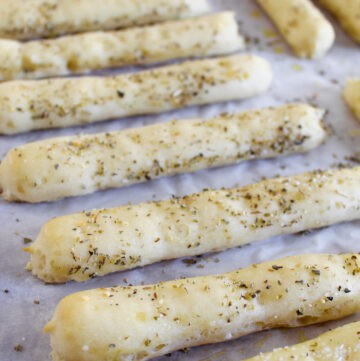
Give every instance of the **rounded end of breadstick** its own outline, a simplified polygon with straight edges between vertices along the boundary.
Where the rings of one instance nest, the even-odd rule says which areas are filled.
[[[0,135],[11,135],[29,131],[34,129],[34,123],[31,115],[29,115],[28,108],[28,97],[27,95],[31,86],[29,83],[22,81],[11,81],[7,82],[0,83]]]
[[[310,146],[310,149],[314,148],[320,145],[325,142],[331,132],[330,126],[325,122],[326,110],[321,108],[314,107],[310,105],[306,104],[300,104],[301,108],[306,119],[304,120],[307,124],[307,129],[309,129],[309,133],[311,134],[311,138],[312,146]]]
[[[328,137],[333,134],[333,129],[330,123],[326,121],[326,116],[328,113],[329,112],[325,109],[321,108],[313,107],[314,110],[317,118],[319,121],[320,126],[323,131],[324,135],[322,143],[325,142]]]
[[[325,117],[327,113],[327,111],[323,108],[319,108],[308,104],[304,104],[302,105],[313,112],[314,116],[324,128],[327,128],[327,126],[325,122]]]
[[[249,60],[249,64],[248,62],[249,69],[248,73],[244,75],[246,76],[251,85],[252,94],[249,96],[258,95],[264,93],[268,91],[271,85],[273,79],[273,75],[271,66],[269,62],[264,58],[257,56],[250,55]]]
[[[335,33],[334,29],[331,24],[326,21],[322,25],[315,28],[309,37],[303,40],[303,44],[301,46],[301,42],[295,46],[293,43],[292,47],[297,57],[301,58],[314,59],[319,59],[323,57],[332,47],[334,43],[335,39]]]
[[[19,78],[22,72],[22,44],[18,41],[3,39],[0,40],[1,56],[0,58],[1,60],[0,81],[10,80]]]
[[[76,267],[71,251],[71,248],[76,240],[64,230],[73,230],[76,224],[76,215],[71,216],[61,217],[61,222],[56,218],[46,223],[42,228],[37,238],[30,247],[25,248],[24,251],[30,253],[30,259],[25,268],[35,276],[47,283],[65,283],[71,279],[72,270]]]
[[[57,269],[56,264],[53,264],[53,267],[49,266],[49,259],[47,256],[47,254],[36,248],[31,252],[31,257],[30,261],[26,265],[25,269],[29,271],[34,275],[46,283],[64,283],[69,280],[61,274]]]
[[[188,14],[185,15],[198,16],[203,15],[209,13],[212,9],[211,5],[209,4],[208,0],[195,0],[197,1],[191,0],[185,0],[185,3],[188,9]]]
[[[264,58],[255,55],[245,54],[219,58],[215,61],[217,66],[215,70],[219,79],[223,79],[223,86],[219,83],[215,90],[212,88],[211,97],[215,101],[227,101],[231,99],[237,100],[251,97],[259,95],[269,90],[273,77],[271,66],[269,62]]]
[[[28,200],[25,183],[28,183],[28,179],[26,175],[27,170],[30,170],[29,165],[23,164],[22,155],[20,148],[14,148],[7,154],[0,164],[0,188],[2,196],[5,200],[10,201],[21,201],[25,200],[31,202],[31,196]]]
[[[291,124],[290,130],[285,131],[286,127],[282,127],[284,132],[290,137],[293,148],[289,148],[295,153],[302,152],[306,152],[319,146],[325,142],[329,134],[329,130],[324,121],[324,117],[326,112],[324,109],[317,108],[305,103],[291,103],[275,109],[279,118],[282,119],[283,124]]]
[[[66,331],[62,325],[63,324],[59,324],[58,327],[56,326],[58,317],[64,317],[65,323],[71,316],[68,314],[71,312],[71,308],[69,309],[70,305],[66,302],[68,297],[61,301],[56,308],[55,312],[52,319],[43,327],[43,332],[50,335],[52,350],[51,357],[53,361],[65,361],[61,356],[56,350],[66,348],[68,342],[64,342],[64,339],[67,339],[66,334],[72,333],[73,330]],[[76,326],[74,323],[74,329]],[[77,339],[74,336],[73,339]]]
[[[210,55],[226,54],[235,52],[244,49],[246,46],[245,38],[239,34],[239,31],[235,13],[230,11],[220,13],[212,15],[204,19],[211,18],[215,19],[217,24],[218,30],[216,36],[219,42],[219,44]]]
[[[83,282],[92,278],[98,275],[109,273],[106,265],[99,263],[98,252],[101,253],[101,247],[98,251],[99,246],[88,240],[88,233],[94,223],[89,223],[89,217],[87,216],[90,212],[85,213],[80,213],[72,214],[53,219],[44,224],[36,240],[25,251],[30,254],[30,259],[26,267],[34,275],[46,283],[65,283],[69,281]],[[119,268],[110,262],[111,272]],[[90,256],[95,255],[94,260]]]
[[[335,31],[331,23],[324,19],[324,21],[316,29],[313,39],[313,48],[311,53],[307,54],[309,58],[317,59],[323,57],[332,47],[334,43],[335,39]]]
[[[61,167],[62,162],[66,161],[60,152],[58,158],[51,158],[49,152],[52,148],[57,146],[57,139],[50,141],[42,141],[30,143],[11,149],[0,164],[0,181],[3,198],[8,201],[16,201],[32,203],[49,202],[75,195],[81,195],[89,193],[95,190],[93,179],[88,175],[93,171],[93,167],[87,166]],[[83,176],[76,179],[82,179],[81,184],[76,185],[70,181],[76,169],[81,169]],[[60,139],[60,144],[65,144],[67,137]]]
[[[354,113],[357,119],[360,121],[360,78],[350,78],[348,79],[347,79],[343,94],[345,100],[347,104]]]
[[[71,267],[69,258],[70,252],[68,256],[66,252],[67,247],[66,236],[64,237],[61,235],[57,227],[53,227],[53,221],[46,223],[41,230],[39,235],[32,245],[23,251],[30,253],[30,259],[25,268],[38,278],[47,283],[64,283],[69,281],[69,274]]]
[[[101,340],[103,336],[99,333],[99,329],[92,327],[87,324],[89,320],[95,326],[97,321],[97,313],[94,308],[94,305],[88,295],[92,292],[98,295],[98,291],[93,291],[81,292],[69,295],[60,301],[55,310],[52,318],[45,326],[43,330],[46,334],[50,335],[50,341],[53,351],[52,355],[53,359],[58,361],[67,360],[85,361],[90,360],[101,360],[106,352],[101,341],[97,346],[97,340]]]

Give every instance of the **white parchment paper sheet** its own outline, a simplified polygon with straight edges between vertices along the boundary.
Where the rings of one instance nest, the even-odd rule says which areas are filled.
[[[0,202],[0,361],[37,361],[48,360],[50,351],[49,338],[42,333],[42,327],[49,320],[58,301],[64,296],[77,291],[98,287],[129,284],[151,283],[186,276],[206,275],[229,271],[249,264],[301,253],[345,252],[360,251],[360,222],[342,224],[305,234],[273,238],[251,245],[197,258],[195,264],[190,265],[182,260],[166,262],[127,272],[119,273],[81,284],[45,285],[33,277],[23,269],[29,257],[21,251],[24,237],[36,238],[42,224],[53,217],[88,209],[116,206],[156,199],[165,199],[173,195],[183,195],[199,191],[206,187],[220,188],[247,184],[258,180],[262,177],[271,177],[278,174],[289,175],[320,168],[326,168],[338,163],[347,162],[346,158],[360,151],[360,126],[342,100],[341,93],[345,78],[349,76],[360,75],[360,48],[336,25],[337,38],[335,46],[325,58],[316,61],[300,60],[294,57],[281,38],[274,33],[274,27],[251,0],[213,0],[215,10],[233,10],[237,12],[240,31],[249,38],[248,51],[266,57],[272,64],[275,77],[271,90],[268,94],[245,101],[202,107],[196,107],[157,116],[140,117],[63,130],[46,131],[10,137],[0,137],[0,158],[13,147],[26,142],[62,135],[116,130],[179,118],[194,117],[209,117],[225,111],[235,111],[280,104],[290,101],[309,101],[330,111],[327,118],[335,133],[325,145],[305,155],[297,155],[273,160],[248,162],[238,165],[153,181],[140,185],[117,190],[110,190],[79,198],[69,199],[55,203],[34,205]],[[314,336],[336,325],[359,319],[360,314],[344,320],[295,330],[271,330],[225,343],[195,348],[186,353],[176,352],[159,360],[241,360],[272,348],[301,341]],[[23,352],[15,352],[14,347],[20,343]]]

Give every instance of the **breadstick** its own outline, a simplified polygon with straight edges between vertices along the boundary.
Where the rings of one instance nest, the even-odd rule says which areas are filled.
[[[269,63],[265,60],[259,57],[248,55],[238,55],[229,57],[207,60],[199,60],[137,73],[121,75],[114,77],[88,77],[72,79],[53,79],[38,81],[15,81],[0,84],[0,133],[11,134],[35,129],[63,127],[133,115],[157,113],[193,105],[199,105],[245,98],[257,95],[266,91],[270,86],[272,75]]]
[[[27,79],[85,73],[95,70],[134,64],[145,64],[189,57],[198,57],[220,55],[231,53],[244,47],[244,39],[239,35],[234,13],[230,12],[226,12],[198,18],[167,22],[151,26],[134,28],[113,32],[96,32],[62,37],[51,40],[40,40],[23,43],[12,40],[0,40],[0,80],[21,79]]]
[[[146,265],[163,260],[196,255],[223,250],[278,235],[298,232],[360,218],[360,167],[357,168],[307,173],[287,178],[270,179],[241,188],[215,191],[209,190],[189,196],[158,202],[150,202],[137,205],[98,210],[69,215],[54,219],[44,225],[36,241],[27,249],[32,255],[27,268],[35,275],[47,282],[62,283],[70,280],[81,281],[113,272]]]
[[[360,258],[357,254],[324,255],[295,256],[264,263],[222,275],[183,279],[145,286],[102,288],[78,293],[68,296],[60,302],[51,321],[45,327],[45,332],[50,333],[54,359],[63,361],[146,360],[183,348],[233,339],[253,332],[276,327],[297,327],[340,318],[356,312],[360,310]]]
[[[355,78],[347,80],[347,81],[344,92],[344,97],[346,102],[352,110],[359,121],[360,121],[360,78],[356,79]]]
[[[326,138],[327,134],[322,122],[324,111],[302,104],[294,104],[281,107],[235,114],[223,115],[205,122],[200,120],[176,121],[117,132],[56,138],[27,144],[12,150],[0,165],[0,183],[6,199],[32,202],[51,201],[66,197],[92,193],[97,190],[124,186],[163,176],[195,171],[200,169],[228,165],[251,159],[267,158],[294,153],[304,152],[319,146]]]
[[[201,15],[210,11],[210,7],[206,0],[119,0],[2,0],[0,4],[0,13],[2,14],[0,22],[0,38],[29,39],[37,37],[53,36],[71,33],[101,30],[110,30],[139,25],[145,25],[158,22]]]
[[[319,0],[321,5],[328,10],[335,16],[338,18],[341,24],[346,31],[358,42],[360,42],[360,0]]]
[[[360,322],[355,322],[335,329],[323,334],[316,338],[293,346],[276,349],[272,352],[266,353],[247,360],[248,361],[304,361],[322,361],[326,360],[331,361],[358,361],[360,358]]]
[[[322,57],[333,45],[335,38],[335,33],[331,24],[316,7],[312,4],[310,0],[284,0],[280,1],[266,0],[257,0],[269,16],[274,22],[283,36],[292,48],[295,53],[298,57],[315,58]]]

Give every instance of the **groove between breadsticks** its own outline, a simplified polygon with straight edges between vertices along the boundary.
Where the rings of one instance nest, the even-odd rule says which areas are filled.
[[[199,105],[245,98],[255,96],[268,90],[272,79],[272,72],[269,64],[265,59],[250,55],[239,55],[208,60],[199,60],[137,73],[121,75],[114,77],[92,77],[61,79],[54,79],[35,81],[16,81],[0,83],[0,133],[11,134],[35,129],[64,127],[134,115],[154,113],[158,113],[193,105]]]
[[[156,178],[213,167],[228,165],[251,159],[267,158],[308,151],[320,145],[326,139],[327,133],[322,122],[324,111],[304,104],[294,104],[281,107],[224,115],[205,121],[199,120],[175,121],[117,132],[55,138],[27,144],[13,149],[0,164],[0,185],[6,199],[33,202],[51,201],[67,197],[92,193],[100,189],[120,187]]]
[[[335,33],[331,24],[313,4],[310,0],[284,0],[280,1],[266,0],[256,0],[274,22],[285,39],[298,57],[315,58],[322,57],[333,45],[335,38]]]
[[[355,322],[335,329],[323,334],[318,337],[302,343],[287,347],[276,349],[272,352],[261,354],[253,358],[246,360],[249,361],[290,361],[294,360],[299,361],[322,361],[326,360],[333,361],[338,361],[342,360],[351,361],[360,361],[360,322]]]
[[[348,79],[345,86],[344,92],[344,96],[345,100],[348,105],[352,110],[359,121],[360,121],[360,78],[354,78],[352,79]]]
[[[319,255],[295,256],[255,265],[229,273],[215,276],[189,278],[145,286],[120,287],[96,289],[70,295],[60,302],[51,321],[44,328],[50,335],[55,360],[70,361],[135,360],[139,361],[146,360],[180,349],[204,344],[220,342],[258,331],[276,327],[297,327],[340,318],[356,312],[360,310],[360,279],[359,256],[355,254],[335,255]]]
[[[319,0],[320,4],[325,8],[331,12],[334,16],[338,18],[340,22],[343,27],[353,38],[355,40],[360,43],[360,0]]]
[[[139,25],[145,25],[163,21],[202,15],[210,11],[210,7],[206,0],[119,0],[59,0],[55,1],[41,0],[2,0],[0,4],[0,11],[2,15],[0,22],[0,38],[30,39],[36,37],[53,36],[62,34],[100,30],[110,30]]]
[[[83,73],[105,68],[116,67],[134,64],[146,64],[181,58],[221,55],[232,53],[244,47],[244,39],[239,35],[234,13],[230,12],[216,14],[197,18],[162,23],[157,25],[134,28],[113,32],[94,32],[62,37],[50,40],[39,40],[23,43],[12,40],[0,40],[0,80],[27,79]]]
[[[56,218],[45,224],[33,245],[26,250],[32,254],[28,267],[32,273],[47,282],[62,283],[70,280],[83,281],[93,277],[149,264],[163,260],[196,255],[222,250],[278,235],[293,233],[360,218],[360,191],[358,186],[360,179],[360,168],[306,173],[291,177],[270,179],[241,188],[214,191],[210,190],[180,198],[109,209],[95,210]]]

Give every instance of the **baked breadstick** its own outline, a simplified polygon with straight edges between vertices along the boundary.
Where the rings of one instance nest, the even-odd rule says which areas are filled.
[[[272,352],[266,353],[247,360],[248,361],[304,361],[322,361],[326,360],[331,361],[358,361],[360,358],[360,322],[355,322],[335,329],[323,334],[316,338],[293,346],[276,349]]]
[[[352,110],[359,121],[360,121],[360,78],[356,79],[352,79],[348,79],[344,91],[344,97],[346,102]]]
[[[0,185],[6,199],[32,202],[51,201],[67,197],[92,193],[97,190],[124,186],[163,176],[195,171],[200,169],[228,165],[251,159],[266,158],[308,151],[320,145],[326,138],[327,133],[322,122],[324,111],[302,104],[296,104],[282,107],[225,115],[205,121],[199,120],[175,121],[117,132],[56,138],[27,144],[12,150],[0,165]]]
[[[72,79],[53,79],[38,81],[14,81],[0,84],[0,133],[11,134],[35,129],[63,127],[133,115],[157,113],[193,105],[199,105],[245,98],[257,95],[268,90],[272,77],[270,66],[267,61],[259,57],[248,55],[239,55],[230,57],[207,60],[199,60],[137,73],[121,75],[114,77],[88,77]]]
[[[276,327],[297,327],[340,318],[356,312],[360,310],[360,279],[359,256],[355,254],[343,255],[309,255],[295,256],[264,263],[222,275],[183,279],[146,286],[104,288],[77,293],[67,297],[60,302],[51,321],[45,327],[45,332],[50,333],[54,360],[68,361],[137,360],[147,360],[183,348],[233,339],[253,332]]]
[[[47,282],[62,283],[70,280],[83,281],[93,277],[169,259],[202,254],[238,246],[277,235],[293,233],[360,218],[360,166],[359,168],[307,173],[287,178],[279,178],[262,181],[242,188],[216,191],[210,190],[181,198],[168,200],[74,214],[54,219],[44,225],[36,241],[27,249],[32,255],[27,268],[35,275]]]
[[[234,13],[230,12],[216,14],[198,18],[168,22],[151,26],[141,27],[114,32],[96,32],[62,37],[51,40],[40,40],[23,43],[12,40],[0,40],[0,80],[21,79],[27,79],[83,73],[105,68],[116,67],[134,64],[145,64],[181,58],[220,55],[231,53],[244,47],[244,39],[239,35]]]
[[[324,55],[333,45],[335,38],[335,33],[331,24],[316,7],[312,4],[310,0],[284,0],[280,1],[266,0],[257,0],[269,16],[274,22],[283,36],[292,48],[295,53],[298,57],[314,58],[318,58]]]
[[[321,5],[322,5],[334,15],[338,18],[341,24],[346,31],[358,42],[360,42],[360,0],[319,0]]]
[[[69,33],[103,30],[110,30],[139,25],[145,25],[158,22],[201,15],[209,12],[210,7],[206,0],[119,0],[1,0],[0,7],[1,18],[0,23],[0,38],[30,39],[35,37],[54,36]]]

